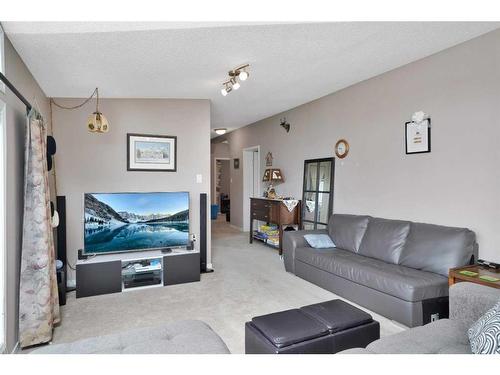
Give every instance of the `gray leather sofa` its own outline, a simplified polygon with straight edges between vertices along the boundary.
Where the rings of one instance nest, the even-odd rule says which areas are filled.
[[[365,348],[349,349],[338,354],[373,354],[377,353],[390,354],[466,354],[471,352],[467,331],[474,323],[500,300],[500,290],[482,285],[464,282],[460,282],[450,287],[450,319],[443,319],[423,326],[410,329],[397,334],[387,336],[371,343]]]
[[[439,315],[439,319],[448,316],[448,286],[447,275],[450,268],[467,265],[477,257],[477,245],[474,232],[464,228],[458,228],[356,215],[335,214],[330,219],[327,230],[285,232],[283,243],[284,266],[287,271],[380,314],[410,327],[426,324]],[[308,233],[329,233],[337,248],[317,249],[309,247],[303,236]]]

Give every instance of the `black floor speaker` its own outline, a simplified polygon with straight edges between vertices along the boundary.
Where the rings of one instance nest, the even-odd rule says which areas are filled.
[[[200,237],[199,241],[200,245],[200,270],[202,273],[213,272],[213,269],[207,269],[207,221],[208,217],[207,214],[208,210],[208,206],[207,193],[201,193],[200,196]]]
[[[59,305],[66,305],[66,289],[67,269],[66,226],[66,203],[65,196],[56,196],[56,204],[57,210],[59,217],[59,224],[57,228],[57,243],[56,247],[57,257],[63,264],[63,268],[57,271],[58,290],[59,298]]]

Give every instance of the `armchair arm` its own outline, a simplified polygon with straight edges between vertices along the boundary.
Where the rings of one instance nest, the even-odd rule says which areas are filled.
[[[451,286],[449,292],[450,293],[449,297],[450,319],[463,321],[464,325],[468,328],[484,314],[488,310],[494,306],[500,299],[500,289],[498,289],[478,284],[466,282],[459,282]]]
[[[291,231],[287,231],[283,233],[283,242],[282,246],[285,269],[288,273],[289,272],[295,273],[295,250],[300,247],[310,247],[304,238],[304,235],[309,234],[328,234],[328,232],[325,228],[325,230],[311,230]]]

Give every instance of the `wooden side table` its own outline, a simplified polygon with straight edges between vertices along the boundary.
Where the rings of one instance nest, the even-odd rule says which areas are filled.
[[[258,220],[268,223],[276,224],[278,226],[279,236],[279,244],[278,248],[280,257],[282,254],[283,225],[296,225],[300,227],[301,219],[300,215],[301,209],[301,203],[300,199],[296,207],[290,212],[284,204],[282,200],[263,198],[250,198],[250,225],[249,242],[252,243],[254,238],[253,221]]]
[[[449,276],[448,280],[450,286],[458,282],[463,282],[463,281],[475,283],[495,288],[500,289],[500,281],[492,282],[480,279],[479,276],[488,276],[500,279],[500,270],[495,271],[494,269],[489,268],[477,265],[471,265],[469,266],[454,268],[449,270]],[[475,276],[468,276],[460,273],[460,271],[469,271],[479,273]]]

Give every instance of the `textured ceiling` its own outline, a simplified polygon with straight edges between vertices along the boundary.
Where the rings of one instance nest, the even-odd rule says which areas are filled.
[[[437,52],[500,27],[500,23],[470,22],[381,22],[266,24],[258,23],[54,23],[2,22],[3,26],[10,40],[47,95],[54,97],[87,97],[97,85],[102,97],[131,98],[197,98],[210,99],[212,103],[212,128],[221,127],[235,129],[315,99],[361,81]],[[221,84],[230,69],[242,63],[251,63],[250,78],[236,91],[225,97],[220,96]]]

